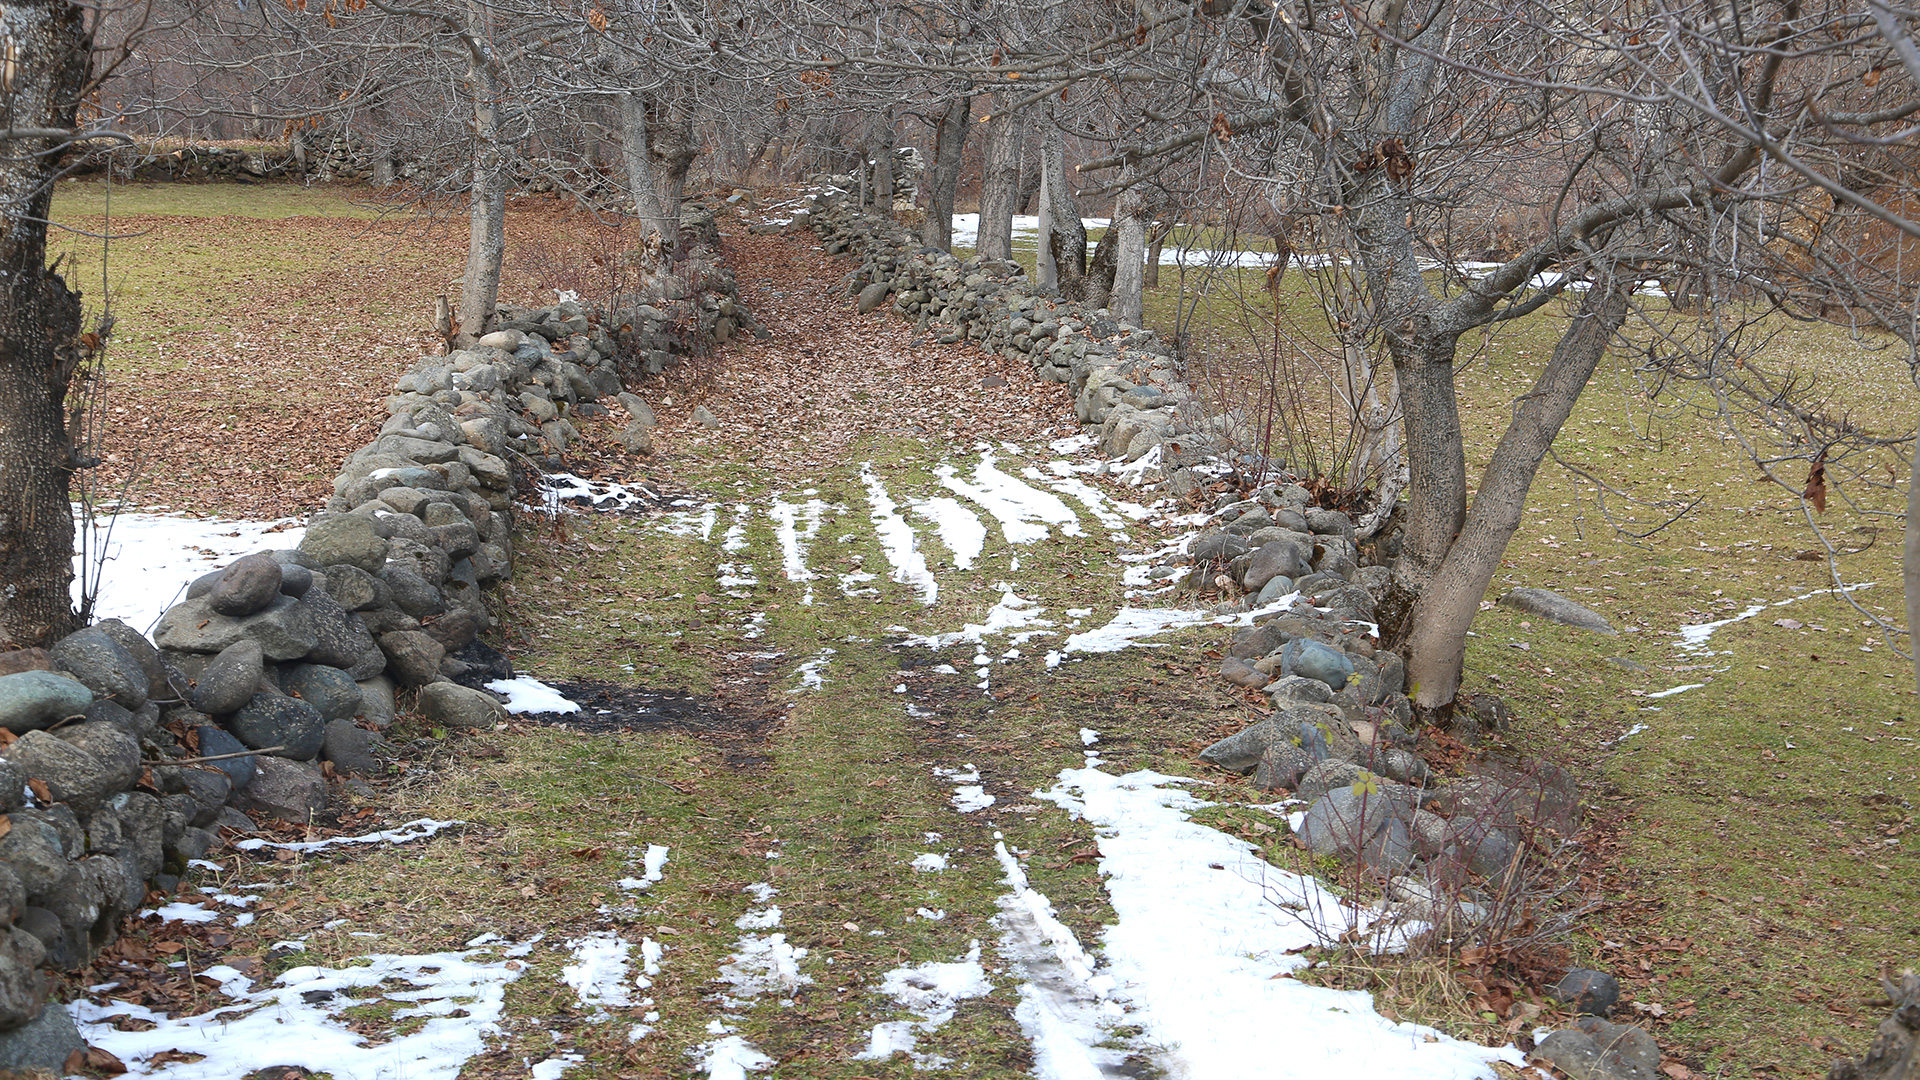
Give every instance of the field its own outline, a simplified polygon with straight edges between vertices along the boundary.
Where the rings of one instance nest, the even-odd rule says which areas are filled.
[[[975,764],[1012,808],[1081,760],[1078,728],[1106,731],[1115,765],[1203,775],[1192,752],[1244,720],[1246,705],[1209,674],[1214,635],[1189,631],[1179,648],[1089,660],[1058,680],[1029,655],[996,671],[990,700],[953,681],[914,682],[913,697],[941,715],[937,726],[898,717],[899,654],[878,644],[897,625],[934,632],[986,611],[1003,576],[1056,610],[1113,606],[1119,553],[1147,544],[1078,537],[1007,553],[951,577],[937,618],[897,587],[872,600],[826,595],[814,607],[776,577],[781,540],[757,517],[743,535],[768,587],[743,600],[711,588],[713,551],[643,522],[600,516],[528,533],[522,574],[503,593],[516,665],[549,679],[593,679],[711,695],[727,726],[645,734],[516,729],[448,747],[417,731],[379,814],[480,818],[483,825],[438,848],[279,868],[300,897],[232,944],[235,953],[307,932],[313,952],[343,961],[367,944],[316,927],[349,916],[385,948],[438,948],[488,929],[513,937],[592,919],[629,852],[671,835],[685,853],[638,922],[669,929],[688,970],[714,971],[755,880],[779,884],[794,940],[836,959],[833,993],[784,1015],[768,1001],[748,1011],[741,1029],[804,1075],[910,1075],[906,1062],[857,1069],[828,1052],[873,1021],[855,991],[901,960],[949,959],[986,930],[1000,882],[985,821],[954,822],[930,768]],[[1907,467],[1836,493],[1823,515],[1803,505],[1804,460],[1762,474],[1741,442],[1764,433],[1720,422],[1711,403],[1610,360],[1584,395],[1555,450],[1607,489],[1549,460],[1489,601],[1512,586],[1550,587],[1604,612],[1621,634],[1597,637],[1493,606],[1482,612],[1468,657],[1468,688],[1502,694],[1519,721],[1513,743],[1567,759],[1584,775],[1599,823],[1582,889],[1604,903],[1572,944],[1572,958],[1619,974],[1632,1011],[1688,1070],[1711,1077],[1816,1075],[1833,1056],[1861,1053],[1877,1016],[1864,1002],[1880,969],[1920,963],[1913,814],[1920,789],[1920,721],[1910,669],[1876,621],[1900,623],[1900,513]],[[463,222],[396,215],[332,189],[188,186],[117,189],[63,185],[54,212],[63,226],[118,235],[103,263],[99,238],[65,237],[83,291],[104,275],[118,325],[108,363],[109,463],[130,504],[259,517],[294,514],[326,497],[332,472],[287,465],[289,445],[331,461],[367,437],[385,388],[430,342],[425,313],[462,266]],[[650,480],[729,506],[812,499],[860,508],[865,461],[909,495],[937,492],[935,468],[971,459],[976,436],[1034,447],[1072,428],[1063,394],[962,350],[910,345],[907,327],[820,292],[842,273],[803,240],[747,240],[724,218],[747,301],[777,326],[771,346],[723,349],[711,381],[637,387],[663,416],[662,454],[644,463],[601,452],[603,473]],[[1920,402],[1902,364],[1825,324],[1784,325],[1753,363],[1812,376],[1864,429],[1910,431]],[[1556,333],[1552,307],[1462,348],[1469,462],[1482,463]],[[993,822],[1033,856],[1029,872],[1087,943],[1108,916],[1079,823],[1033,806]],[[541,303],[560,282],[551,254],[594,250],[595,227],[549,202],[514,207],[509,250],[548,252],[510,264],[509,295]],[[966,1006],[940,1050],[990,1076],[1029,1069],[1006,1012]],[[931,831],[972,854],[944,887],[958,920],[905,920],[926,880],[902,868]],[[670,1076],[685,1066],[575,1014],[554,1022],[589,1059]],[[819,546],[839,574],[883,560],[862,512],[831,515]],[[809,655],[836,648],[834,694],[798,695],[750,654]],[[687,974],[657,987],[673,1040],[696,1041],[712,987]],[[521,1075],[545,1032],[530,1021],[470,1075]],[[551,1018],[567,1009],[549,983],[520,982],[508,999],[514,1016]],[[1182,298],[1172,272],[1149,300],[1148,324],[1168,329]],[[1246,382],[1234,336],[1218,330],[1217,382]],[[1394,1007],[1462,1034],[1490,1033],[1476,1016],[1423,1015],[1413,999]],[[1227,803],[1267,800],[1231,778],[1212,775]],[[711,436],[685,419],[702,402],[724,421]],[[1286,301],[1302,313],[1316,301],[1297,273]],[[1680,628],[1727,620],[1696,645]],[[618,425],[587,431],[604,452]],[[741,638],[758,613],[766,637]],[[764,877],[776,846],[792,854]],[[591,829],[569,814],[598,807]]]

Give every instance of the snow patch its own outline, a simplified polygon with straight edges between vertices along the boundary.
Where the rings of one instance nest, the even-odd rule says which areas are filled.
[[[387,843],[399,844],[430,837],[442,830],[467,823],[462,820],[440,820],[421,818],[392,829],[355,836],[296,842],[277,842],[254,838],[238,841],[233,846],[238,850],[251,851],[269,848],[302,853],[308,853],[335,846]]]
[[[566,697],[555,688],[533,677],[524,675],[505,680],[494,680],[485,684],[486,688],[507,697],[505,708],[511,713],[539,713],[568,714],[580,712],[580,706]]]

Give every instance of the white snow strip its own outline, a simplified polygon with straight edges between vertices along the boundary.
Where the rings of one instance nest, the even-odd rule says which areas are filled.
[[[643,866],[644,880],[650,884],[662,880],[664,868],[668,860],[670,848],[664,845],[650,844],[643,857]]]
[[[633,944],[610,932],[597,932],[567,943],[573,954],[573,961],[562,968],[562,979],[575,993],[582,1006],[590,1008],[634,1006],[628,957]]]
[[[892,580],[913,586],[921,592],[923,604],[930,606],[937,602],[938,585],[918,544],[912,528],[898,512],[897,505],[889,496],[880,480],[872,471],[870,463],[863,463],[862,474],[872,509],[870,516],[889,562],[893,568]]]
[[[914,511],[933,521],[939,538],[952,554],[957,569],[970,569],[982,552],[988,531],[978,517],[956,500],[944,496],[913,502]]]
[[[1019,596],[1010,584],[998,583],[1002,596],[987,613],[984,622],[964,624],[962,630],[938,635],[915,635],[902,626],[888,628],[906,635],[901,645],[942,649],[964,642],[971,642],[979,646],[987,635],[1009,635],[1017,643],[1023,643],[1056,624],[1039,616],[1047,610],[1032,600]]]
[[[979,463],[974,467],[971,480],[961,480],[952,465],[942,465],[935,470],[943,486],[979,505],[1000,522],[1003,534],[1009,543],[1030,543],[1046,538],[1050,533],[1048,525],[1056,525],[1064,535],[1084,535],[1077,516],[1055,493],[1035,488],[998,469],[995,456],[989,451],[982,451]]]
[[[268,848],[307,853],[335,846],[388,843],[399,844],[430,837],[442,830],[467,823],[461,819],[444,821],[422,818],[404,824],[396,828],[363,835],[296,842],[277,842],[254,838],[238,841],[233,845],[237,850],[250,851]]]
[[[894,969],[883,976],[879,989],[899,1005],[919,1015],[919,1021],[887,1021],[873,1027],[867,1049],[853,1058],[857,1060],[885,1060],[897,1053],[907,1053],[919,1070],[948,1067],[951,1063],[936,1055],[916,1053],[917,1034],[933,1032],[953,1018],[958,1001],[988,995],[993,988],[980,962],[981,946],[975,939],[965,959],[954,962],[933,962]]]
[[[571,1068],[585,1061],[585,1056],[577,1053],[562,1053],[534,1064],[530,1070],[530,1080],[560,1080]]]
[[[659,502],[660,494],[642,485],[630,485],[584,478],[568,473],[544,474],[536,483],[543,509],[557,509],[564,503],[586,502],[593,510],[604,512],[627,510]]]
[[[824,688],[824,677],[820,674],[836,651],[830,648],[823,648],[818,656],[812,660],[804,662],[797,668],[796,673],[801,678],[801,685],[787,692],[792,694],[810,690],[819,690]]]
[[[777,905],[772,905],[766,908],[750,910],[735,920],[735,926],[740,929],[749,930],[771,929],[780,926],[783,915],[782,909]]]
[[[1049,477],[1038,469],[1030,467],[1023,470],[1023,476],[1042,481],[1055,490],[1079,500],[1106,527],[1113,530],[1122,530],[1127,526],[1129,518],[1136,521],[1150,518],[1153,512],[1137,503],[1110,499],[1097,488],[1071,475],[1073,467],[1070,463],[1058,461],[1049,463],[1049,467],[1056,475]]]
[[[1371,916],[1351,909],[1313,880],[1270,866],[1248,843],[1190,821],[1187,812],[1207,805],[1174,785],[1191,781],[1144,771],[1118,776],[1087,768],[1063,771],[1055,787],[1043,795],[1094,826],[1101,853],[1100,865],[1117,921],[1102,934],[1108,971],[1129,1008],[1127,1021],[1144,1028],[1143,1045],[1161,1047],[1162,1066],[1170,1076],[1323,1079],[1328,1076],[1405,1077],[1445,1080],[1492,1076],[1491,1060],[1525,1063],[1520,1052],[1454,1041],[1429,1028],[1389,1021],[1374,1011],[1368,994],[1315,987],[1282,976],[1305,963],[1296,951],[1356,928],[1365,934]],[[1222,1031],[1260,1031],[1259,1047],[1220,1037]],[[1289,1047],[1288,1053],[1268,1053],[1260,1047]]]
[[[984,809],[992,805],[997,801],[995,796],[985,792],[984,787],[980,785],[961,785],[956,788],[950,800],[951,804],[959,813],[969,813]]]
[[[219,569],[238,558],[257,551],[298,547],[305,533],[290,520],[273,522],[210,518],[198,519],[161,514],[123,513],[114,518],[96,517],[91,535],[76,534],[75,545],[88,544],[92,551],[75,550],[73,594],[77,603],[85,586],[96,586],[95,618],[117,618],[143,633],[148,632],[169,606],[184,598],[186,587],[199,577]]]
[[[949,863],[947,856],[937,853],[922,853],[914,858],[910,864],[914,870],[922,872],[936,872],[948,869]]]
[[[505,708],[511,713],[537,713],[568,714],[580,712],[580,706],[566,697],[558,690],[533,677],[524,675],[506,680],[494,680],[485,684],[486,688],[507,697]]]
[[[1252,626],[1254,617],[1289,610],[1299,595],[1296,591],[1263,608],[1240,614],[1217,615],[1210,612],[1176,609],[1151,609],[1122,607],[1105,626],[1068,636],[1062,653],[1107,653],[1133,647],[1150,647],[1161,643],[1143,640],[1169,631],[1202,625],[1233,626]]]
[[[1769,606],[1776,607],[1790,605],[1811,597],[1830,595],[1837,592],[1849,592],[1871,588],[1875,582],[1865,582],[1839,588],[1817,590],[1770,603],[1757,603],[1748,607],[1739,614],[1722,620],[1699,624],[1682,625],[1677,631],[1680,639],[1675,646],[1685,652],[1698,652],[1703,651],[1714,632],[1721,628],[1753,617]]]
[[[720,980],[733,986],[747,999],[766,993],[782,993],[789,996],[802,985],[812,983],[812,979],[800,971],[798,965],[810,950],[790,944],[782,932],[763,936],[750,934],[739,939],[729,963],[722,965],[719,970]]]
[[[822,515],[829,505],[819,499],[811,499],[802,504],[792,504],[775,498],[770,515],[775,524],[776,538],[781,548],[785,575],[789,581],[810,582],[816,577],[805,565],[808,546],[818,533]],[[813,603],[813,588],[809,584],[799,602],[804,605]]]
[[[159,916],[163,921],[195,924],[211,922],[218,918],[220,913],[201,904],[191,904],[183,902],[173,902],[154,909],[145,909],[140,912],[140,917]]]
[[[746,1072],[765,1070],[775,1062],[739,1035],[730,1035],[702,1046],[696,1055],[710,1080],[745,1080]]]
[[[339,1080],[455,1080],[468,1060],[486,1050],[486,1038],[499,1034],[505,986],[522,974],[524,950],[486,947],[431,955],[370,955],[364,964],[334,969],[306,966],[285,972],[262,990],[250,990],[248,977],[223,964],[200,972],[234,1003],[199,1015],[174,1019],[139,1005],[116,1001],[100,1006],[82,998],[67,1005],[87,1043],[112,1053],[129,1067],[128,1076],[164,1077],[168,1080],[227,1080],[272,1066],[294,1066],[325,1072]],[[384,999],[405,1005],[392,1014],[395,1021],[424,1018],[421,1028],[374,1045],[348,1026],[355,1018],[342,1015],[347,1008]],[[152,1056],[170,1050],[205,1056],[197,1061],[147,1065]],[[149,1031],[118,1030],[112,1021],[116,1016],[151,1023]]]
[[[1650,699],[1670,697],[1689,690],[1705,687],[1705,683],[1694,683],[1690,684],[1683,684],[1661,691],[1648,693],[1643,696]]]

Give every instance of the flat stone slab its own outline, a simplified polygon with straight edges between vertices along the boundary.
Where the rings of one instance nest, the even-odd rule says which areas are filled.
[[[1536,588],[1516,588],[1500,597],[1497,603],[1565,625],[1611,635],[1617,633],[1605,617],[1598,612],[1549,590]]]

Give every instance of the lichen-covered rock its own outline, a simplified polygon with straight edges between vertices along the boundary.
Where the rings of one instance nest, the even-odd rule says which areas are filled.
[[[509,719],[504,706],[490,694],[449,682],[435,682],[422,687],[418,699],[419,712],[430,720],[453,728],[488,729]]]
[[[223,615],[241,617],[259,612],[280,592],[282,583],[282,566],[269,553],[259,552],[236,560],[219,573],[205,595],[210,608]]]
[[[256,614],[237,618],[222,615],[212,610],[204,597],[185,601],[169,609],[156,627],[155,641],[161,648],[193,653],[218,653],[240,640],[250,638],[260,643],[265,657],[277,661],[303,658],[313,648],[317,640],[311,616],[300,600],[281,594]]]
[[[45,728],[72,716],[83,715],[94,697],[93,691],[77,680],[47,670],[28,670],[0,677],[0,727],[17,734]]]
[[[234,804],[244,810],[254,811],[297,824],[306,823],[326,808],[326,783],[318,764],[264,756],[258,762],[257,772],[252,783],[235,794]]]
[[[389,550],[389,542],[378,535],[371,520],[361,515],[335,514],[315,519],[308,527],[298,550],[316,560],[322,566],[349,565],[370,573],[378,573],[384,564]],[[447,454],[452,455],[452,446],[447,446]]]
[[[263,692],[255,695],[243,708],[234,713],[225,725],[246,747],[279,757],[307,762],[319,754],[323,741],[325,721],[314,707],[305,701],[279,694]]]
[[[135,656],[109,635],[96,627],[88,627],[67,636],[48,650],[56,666],[71,673],[98,696],[112,699],[131,711],[145,704],[150,687],[145,668]]]
[[[189,701],[195,710],[211,715],[229,714],[244,706],[258,690],[264,671],[264,653],[258,641],[249,638],[238,641],[224,649],[207,664],[194,681]]]
[[[131,784],[131,777],[124,777],[118,763],[109,763],[82,748],[44,731],[31,731],[0,753],[24,770],[29,778],[45,784],[53,800],[70,804],[79,812],[90,812],[112,793]],[[135,760],[137,773],[137,748]]]
[[[326,720],[336,720],[356,716],[361,706],[362,693],[358,684],[348,673],[338,668],[316,664],[300,664],[286,674],[283,685],[289,694],[308,702]]]

